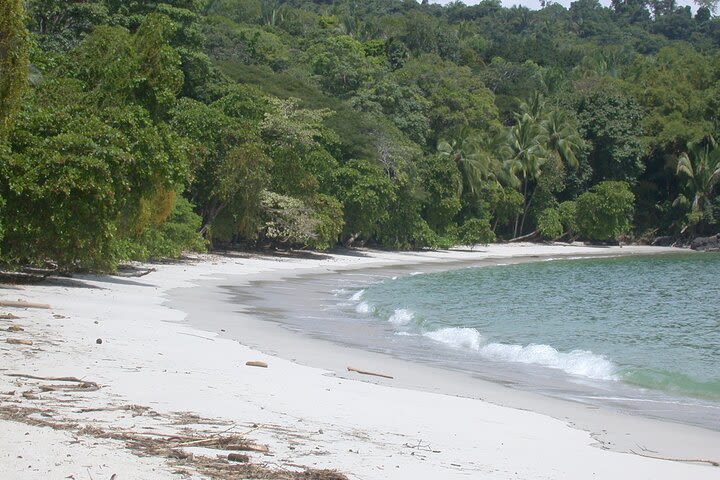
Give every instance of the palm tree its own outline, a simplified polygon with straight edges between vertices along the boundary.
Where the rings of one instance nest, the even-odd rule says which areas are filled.
[[[530,182],[538,177],[542,172],[541,168],[547,159],[547,151],[545,147],[545,130],[540,122],[539,122],[527,112],[522,115],[518,115],[516,124],[510,128],[508,138],[510,151],[512,152],[509,162],[511,168],[519,178],[522,184],[522,192],[525,198],[522,219],[520,224],[520,215],[516,216],[514,231],[514,236],[517,237],[519,232],[522,232],[527,214],[532,201],[532,195],[528,196]]]
[[[520,103],[519,108],[519,113],[516,113],[516,118],[528,115],[533,121],[540,122],[543,120],[546,110],[546,103],[542,94],[537,91],[535,91],[532,96]]]
[[[578,131],[574,120],[566,111],[555,109],[550,112],[543,121],[543,125],[545,138],[545,147],[551,154],[555,155],[572,168],[577,168],[579,164],[576,154],[582,149],[584,142]]]
[[[502,154],[501,149],[506,146],[504,140],[497,136],[487,137],[464,126],[456,132],[451,139],[439,141],[437,149],[439,154],[453,160],[461,174],[463,180],[458,193],[462,194],[464,189],[473,195],[485,181],[496,181],[505,180],[510,181],[505,173],[501,162]]]
[[[679,157],[676,170],[676,174],[686,180],[685,186],[686,190],[692,197],[691,213],[696,214],[698,218],[695,223],[712,215],[712,202],[714,189],[720,180],[720,149],[713,136],[709,135],[698,142],[689,142],[687,152],[682,153]]]

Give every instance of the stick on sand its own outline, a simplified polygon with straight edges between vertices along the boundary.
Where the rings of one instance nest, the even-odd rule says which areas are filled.
[[[367,371],[361,370],[351,367],[347,367],[347,370],[351,372],[359,373],[360,374],[374,376],[391,379],[395,379],[393,378],[395,377],[384,374]]]
[[[4,307],[27,308],[48,309],[52,308],[47,304],[36,303],[23,301],[14,301],[0,300],[0,306]]]

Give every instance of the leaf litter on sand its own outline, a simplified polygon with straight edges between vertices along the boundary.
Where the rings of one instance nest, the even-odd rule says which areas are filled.
[[[274,463],[264,462],[239,452],[247,452],[264,456],[270,454],[269,447],[252,441],[242,434],[233,431],[237,425],[224,420],[204,418],[188,412],[161,414],[147,407],[136,405],[111,405],[99,406],[96,401],[84,398],[83,394],[101,389],[97,383],[72,377],[40,377],[22,374],[11,374],[14,381],[19,387],[31,389],[24,391],[21,399],[12,392],[11,399],[0,398],[0,420],[9,420],[35,426],[72,432],[75,436],[120,443],[137,456],[163,458],[174,473],[199,474],[210,479],[225,480],[246,478],[276,480],[348,480],[345,475],[334,470],[299,469],[295,466],[288,468]],[[129,413],[135,420],[131,427],[122,426],[122,420]],[[253,423],[250,432],[260,427]],[[97,413],[106,414],[99,419]],[[49,385],[44,382],[56,382]]]

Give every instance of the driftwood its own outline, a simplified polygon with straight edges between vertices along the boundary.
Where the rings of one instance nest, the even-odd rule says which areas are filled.
[[[18,332],[23,331],[25,330],[21,327],[17,325],[12,325],[7,328],[8,333],[9,332]]]
[[[193,447],[215,448],[232,451],[248,451],[262,453],[269,453],[269,446],[247,442],[243,437],[237,435],[223,436],[220,434],[211,437],[200,439],[196,438],[185,442],[176,444],[173,448]]]
[[[517,242],[529,239],[537,235],[538,231],[536,230],[526,235],[513,238],[507,241],[510,242]]]
[[[0,303],[0,307],[26,308],[48,309],[52,308],[47,304],[36,303],[23,301],[20,300],[16,301],[2,300]]]
[[[19,345],[33,345],[33,341],[29,340],[20,339],[8,338],[7,340],[6,338],[6,343],[10,344]]]
[[[258,361],[248,361],[247,363],[246,361],[246,366],[250,366],[264,368],[268,368],[268,364],[266,362]]]
[[[29,379],[46,381],[67,382],[74,383],[78,385],[41,385],[39,389],[46,392],[62,390],[93,391],[99,390],[100,386],[96,382],[82,380],[75,377],[42,377],[25,374],[7,374],[7,376],[18,378],[22,378]]]
[[[0,319],[11,320],[18,319],[22,318],[13,314],[0,314]]]
[[[151,273],[156,272],[156,268],[148,268],[150,269],[140,270],[140,269],[132,271],[125,272],[119,271],[114,274],[114,276],[122,277],[127,278],[135,278],[142,277]]]
[[[269,447],[265,445],[261,445],[249,443],[243,443],[241,444],[231,444],[224,447],[226,450],[243,451],[249,451],[261,453],[269,453]]]
[[[702,463],[711,465],[716,467],[720,467],[720,462],[718,461],[702,459],[691,459],[675,458],[659,456],[651,455],[643,453],[630,450],[630,452],[636,455],[648,458],[671,461],[687,463]]]
[[[52,381],[60,381],[80,383],[93,383],[82,380],[75,377],[42,377],[26,374],[15,374],[11,373],[6,375],[11,377],[31,379],[37,380]]]
[[[77,391],[96,391],[101,388],[94,382],[82,382],[76,385],[42,385],[38,388],[44,392],[58,391],[59,390],[66,391],[70,390]]]
[[[220,442],[218,438],[207,438],[203,439],[197,439],[195,440],[182,443],[176,445],[176,447],[202,446],[203,445]]]
[[[385,374],[372,372],[358,369],[351,367],[347,367],[347,371],[358,373],[358,374],[374,376],[391,379],[394,379],[394,377]]]

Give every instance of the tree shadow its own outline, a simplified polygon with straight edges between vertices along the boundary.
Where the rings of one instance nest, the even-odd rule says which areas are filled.
[[[121,285],[134,286],[151,287],[156,286],[148,283],[147,283],[107,274],[108,275],[89,276],[91,275],[80,277],[85,280],[100,283],[114,284]],[[102,288],[104,287],[92,286],[87,287],[90,288]]]
[[[28,274],[20,272],[0,272],[0,281],[3,285],[3,288],[14,288],[15,285],[37,285],[58,287],[75,288],[102,289],[102,287],[86,283],[83,279],[75,278],[64,275],[40,275]]]

